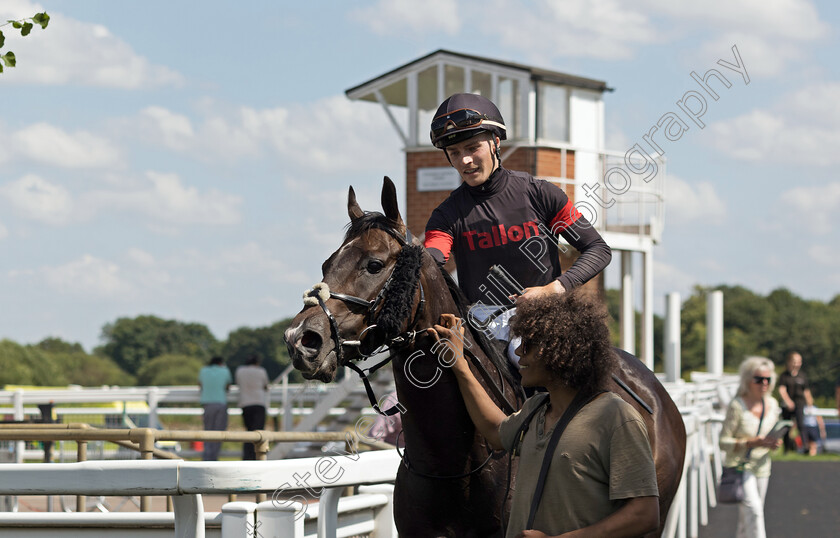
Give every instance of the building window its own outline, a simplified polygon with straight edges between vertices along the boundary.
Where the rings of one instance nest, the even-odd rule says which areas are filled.
[[[521,101],[518,89],[518,80],[500,76],[498,86],[498,94],[496,103],[501,113],[506,125],[508,139],[515,139],[519,138],[518,127],[519,109]]]
[[[472,70],[471,85],[470,93],[475,93],[483,96],[489,99],[492,99],[492,77],[490,73],[476,70]]]
[[[438,66],[434,65],[418,73],[417,77],[418,93],[417,129],[420,131],[416,135],[416,139],[422,144],[429,143],[429,127],[439,104],[437,94]]]
[[[537,116],[538,120],[538,129],[537,136],[548,141],[569,142],[569,97],[567,88],[550,83],[540,82],[538,86]]]
[[[465,85],[464,78],[465,80],[465,69],[462,67],[451,65],[445,65],[445,74],[444,93],[446,97],[458,93],[463,93]]]

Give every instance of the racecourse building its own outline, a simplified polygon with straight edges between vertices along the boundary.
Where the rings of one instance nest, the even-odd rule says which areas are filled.
[[[402,141],[406,161],[405,208],[403,212],[409,229],[418,234],[423,231],[430,214],[460,182],[459,175],[448,163],[442,151],[433,147],[429,139],[429,125],[438,105],[452,93],[471,92],[486,96],[499,106],[508,130],[508,139],[502,143],[502,160],[506,169],[527,171],[537,178],[556,183],[595,226],[614,251],[613,266],[620,264],[622,299],[621,330],[622,348],[635,353],[634,293],[634,257],[641,255],[641,348],[637,353],[649,366],[653,366],[653,283],[652,246],[660,241],[663,225],[665,162],[654,146],[637,144],[621,151],[608,151],[605,146],[603,93],[611,91],[606,82],[526,65],[443,50],[437,50],[345,91],[349,99],[379,103]],[[562,263],[563,267],[569,267],[577,253],[571,248]],[[603,291],[604,283],[602,275],[588,284]]]

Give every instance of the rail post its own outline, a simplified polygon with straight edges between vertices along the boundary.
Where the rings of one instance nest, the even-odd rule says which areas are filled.
[[[77,462],[82,462],[86,461],[87,457],[87,441],[78,440],[77,443]],[[82,513],[86,511],[86,496],[82,495],[77,495],[76,504],[76,513]]]
[[[260,461],[267,461],[267,453],[269,449],[269,443],[264,430],[259,430],[255,433],[258,433],[260,437],[258,441],[254,443],[256,459]],[[258,493],[256,497],[257,504],[266,501],[267,497],[265,493]]]
[[[153,455],[155,440],[155,430],[148,428],[141,428],[134,430],[130,430],[129,437],[138,444],[141,455],[141,459],[148,460],[153,459]],[[149,512],[150,500],[148,496],[141,496],[140,501],[140,508],[141,512]]]
[[[13,405],[13,417],[15,421],[23,421],[25,417],[24,408],[24,393],[22,389],[16,389],[12,397]],[[23,463],[25,458],[23,458],[25,447],[25,443],[22,441],[16,441],[14,445],[15,447],[15,463]]]
[[[304,534],[304,517],[305,507],[302,503],[290,500],[279,502],[273,500],[257,503],[255,528],[253,534],[247,536],[256,538],[260,536],[267,537],[279,536],[293,538],[302,538]]]
[[[238,501],[240,502],[228,502],[222,506],[222,525],[221,534],[222,538],[241,538],[246,537],[250,538],[257,536],[256,532],[264,533],[257,531],[254,513],[257,506],[257,503]],[[282,533],[272,533],[264,536],[295,536]]]

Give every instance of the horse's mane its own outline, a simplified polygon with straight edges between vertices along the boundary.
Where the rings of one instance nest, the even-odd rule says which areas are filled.
[[[517,375],[513,373],[512,366],[498,345],[494,344],[484,332],[475,329],[470,324],[466,323],[475,342],[505,379],[506,382],[512,385],[517,393],[519,392],[520,382]],[[401,225],[379,212],[366,212],[362,216],[352,220],[348,225],[344,240],[345,242],[355,238],[372,229],[386,229],[401,232]],[[468,319],[469,303],[463,292],[453,278],[443,267],[439,267],[442,276],[458,309],[459,316],[463,319]],[[429,254],[423,249],[424,256]],[[415,290],[411,290],[412,296]],[[434,266],[438,266],[435,261]]]

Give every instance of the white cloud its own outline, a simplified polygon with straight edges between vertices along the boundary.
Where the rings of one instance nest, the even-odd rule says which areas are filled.
[[[426,0],[419,2],[412,0],[379,0],[376,4],[351,11],[350,16],[365,25],[378,35],[403,37],[407,32],[419,35],[442,32],[448,35],[455,35],[461,28],[460,17],[457,0]]]
[[[286,108],[258,109],[247,107],[228,109],[216,103],[203,103],[200,120],[191,120],[186,116],[161,107],[149,107],[140,114],[141,135],[150,143],[161,144],[174,151],[185,152],[205,160],[234,162],[264,155],[271,155],[288,169],[290,165],[310,176],[315,173],[352,173],[362,171],[401,171],[405,168],[398,147],[398,139],[387,117],[377,105],[349,101],[344,95]],[[137,123],[134,118],[123,121],[124,129],[135,131]]]
[[[144,267],[153,267],[155,264],[155,257],[150,253],[138,248],[132,247],[127,251],[126,256],[133,265]]]
[[[120,267],[115,263],[100,259],[85,253],[81,258],[62,265],[51,267],[43,267],[39,271],[48,285],[55,290],[62,293],[103,298],[123,297],[133,295],[136,291],[133,285],[126,280]]]
[[[775,76],[785,73],[792,63],[802,61],[806,55],[801,48],[790,43],[789,41],[742,32],[728,32],[711,39],[702,44],[693,55],[696,62],[701,64],[720,59],[734,65],[739,61],[734,56],[731,50],[733,46],[737,46],[741,61],[742,71],[746,70],[751,83],[754,78]],[[741,75],[716,65],[713,65],[733,84],[745,82]]]
[[[166,294],[166,287],[172,283],[173,279],[167,271],[159,265],[152,255],[137,248],[130,248],[125,255],[124,265],[86,253],[74,260],[54,266],[43,266],[34,271],[22,272],[18,276],[40,278],[50,288],[66,295],[76,295],[116,301],[135,301],[153,294],[160,296]]]
[[[669,0],[644,0],[641,4],[645,9],[658,14],[670,24],[670,40],[696,35],[706,40],[700,46],[688,50],[692,63],[718,58],[730,61],[728,51],[736,44],[751,77],[766,77],[779,76],[789,72],[790,68],[807,58],[805,45],[830,35],[830,26],[820,19],[820,15],[810,0],[779,0],[772,2],[760,0],[713,0],[689,3]]]
[[[767,109],[757,109],[732,119],[710,124],[710,130],[714,135],[707,138],[715,147],[724,153],[741,160],[779,162],[824,166],[840,163],[840,152],[836,152],[840,144],[840,83],[829,83],[806,87],[785,97],[776,105]]]
[[[221,248],[211,253],[201,252],[195,249],[190,249],[161,262],[168,270],[191,274],[204,274],[217,285],[224,285],[227,277],[242,279],[246,277],[267,277],[270,282],[285,284],[306,285],[311,283],[312,277],[299,270],[294,260],[290,258],[288,251],[281,252],[276,249],[268,248],[255,241],[249,241],[243,244]]]
[[[28,158],[34,161],[67,168],[87,168],[110,167],[118,165],[122,159],[121,152],[117,147],[108,140],[100,136],[84,131],[69,133],[57,127],[44,123],[37,123],[22,129],[13,134],[11,138],[15,148],[21,156]]]
[[[819,264],[833,268],[838,266],[840,263],[840,249],[835,245],[820,244],[811,246],[807,249],[807,253],[810,259]],[[836,280],[840,275],[832,273]]]
[[[519,3],[510,3],[502,0],[475,4],[474,15],[478,20],[479,27],[502,45],[523,52],[536,62],[558,57],[583,57],[603,59],[624,59],[632,56],[632,46],[660,41],[659,33],[648,15],[617,0],[536,0],[533,5],[525,8]]]
[[[825,36],[830,30],[829,25],[821,21],[819,14],[810,0],[775,0],[771,3],[764,0],[707,0],[703,2],[673,2],[673,0],[643,0],[640,4],[657,12],[677,20],[686,20],[698,26],[736,28],[745,30],[752,34],[807,41]]]
[[[702,57],[703,62],[729,50],[733,44],[744,45],[746,65],[758,76],[778,74],[804,55],[802,46],[829,35],[831,26],[822,21],[813,3],[807,0],[782,0],[771,2],[759,0],[714,0],[690,3],[667,0],[642,0],[633,3],[616,0],[535,0],[513,3],[502,0],[462,1],[458,3],[462,13],[469,13],[478,23],[469,27],[506,48],[521,51],[531,62],[548,63],[558,57],[574,57],[619,60],[633,57],[638,47],[646,45],[676,43],[689,38],[699,37],[708,41],[699,47],[692,45],[686,49],[691,56]],[[412,28],[395,20],[387,19],[386,23],[402,32]],[[382,0],[383,6],[370,7],[365,13],[384,12],[388,3]],[[422,30],[427,33],[440,27],[428,26]]]
[[[184,186],[177,175],[154,172],[147,172],[148,181],[143,188],[125,191],[96,191],[85,194],[81,203],[93,211],[113,210],[137,212],[151,217],[154,221],[167,224],[182,225],[190,224],[227,225],[239,223],[241,217],[239,209],[242,203],[241,197],[224,193],[212,188],[202,193],[196,187]]]
[[[167,147],[176,151],[182,151],[186,149],[195,135],[190,119],[186,116],[174,113],[162,107],[156,106],[151,106],[140,112],[140,120],[135,127],[146,130],[148,137],[160,137],[161,142]]]
[[[689,183],[674,175],[669,175],[665,182],[665,191],[667,207],[666,221],[675,221],[679,223],[701,220],[705,223],[722,222],[726,216],[726,205],[717,193],[711,183],[702,181]]]
[[[50,224],[64,224],[71,219],[74,209],[74,202],[69,192],[64,187],[49,182],[38,176],[30,174],[0,187],[0,196],[6,198],[13,208],[25,218]]]
[[[809,187],[796,187],[784,192],[780,195],[778,203],[780,207],[785,208],[785,214],[781,218],[794,220],[804,229],[806,228],[817,234],[827,234],[840,228],[840,181],[822,185]]]
[[[9,236],[8,235],[8,230],[5,225],[2,224],[4,223],[0,223],[0,240],[4,239]]]
[[[694,287],[701,281],[696,275],[689,274],[679,269],[676,265],[665,262],[654,257],[654,280],[657,294],[678,293],[681,295],[681,299],[684,300],[690,296]]]
[[[239,223],[241,219],[240,209],[243,201],[241,197],[212,189],[201,191],[193,186],[184,185],[177,175],[154,172],[147,172],[145,179],[126,189],[118,190],[96,190],[73,195],[66,188],[35,175],[28,175],[0,187],[0,194],[23,218],[55,225],[66,224],[74,220],[90,220],[105,212],[132,213],[146,216],[152,225],[161,230],[173,231],[172,227],[187,225],[230,225]]]
[[[43,31],[36,25],[29,37],[11,40],[15,35],[7,31],[7,48],[11,48],[16,54],[19,67],[6,70],[3,75],[4,84],[78,85],[128,89],[181,85],[183,77],[167,67],[155,65],[135,52],[126,42],[114,35],[105,26],[76,20],[49,9],[51,20],[47,29]],[[4,0],[0,8],[0,20],[16,19],[45,10],[42,6],[33,2]]]

